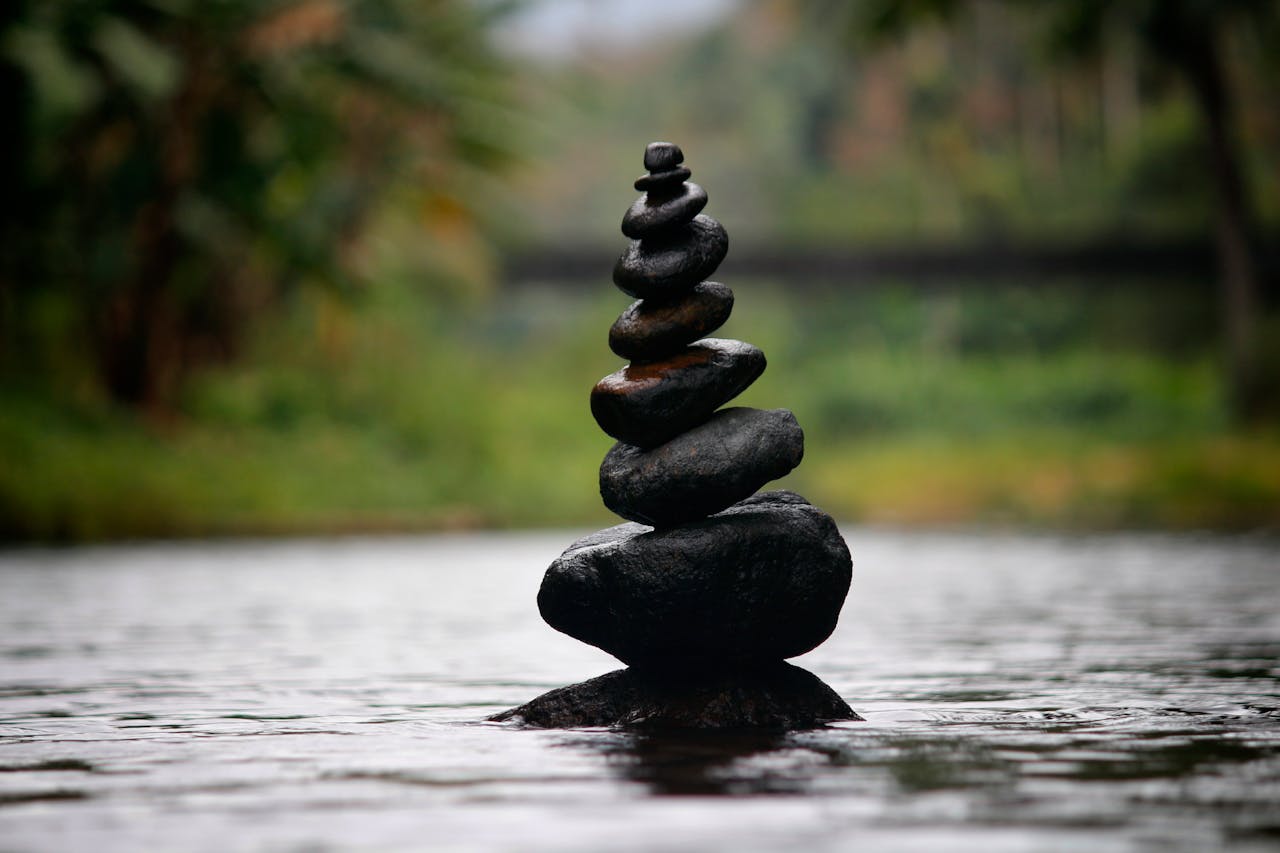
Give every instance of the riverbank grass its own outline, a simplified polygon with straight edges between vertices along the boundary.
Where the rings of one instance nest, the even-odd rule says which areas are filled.
[[[0,536],[9,541],[78,541],[146,537],[347,533],[612,523],[597,494],[596,469],[611,443],[590,418],[586,397],[593,382],[620,365],[603,343],[620,301],[529,291],[492,304],[441,311],[402,287],[341,309],[304,299],[264,331],[244,362],[199,376],[175,411],[146,415],[112,408],[95,399],[9,384],[0,389]],[[1221,418],[1220,389],[1212,359],[1195,351],[1173,354],[1099,344],[1060,318],[1056,345],[991,344],[993,319],[962,299],[940,314],[937,301],[806,302],[765,290],[745,300],[721,334],[762,346],[771,366],[737,403],[793,409],[806,432],[806,461],[779,485],[799,491],[844,522],[944,526],[1029,526],[1049,528],[1275,529],[1280,526],[1280,435],[1275,430],[1233,431]],[[1038,319],[1033,310],[1010,319],[1024,329]],[[949,337],[938,335],[936,317],[945,316]]]

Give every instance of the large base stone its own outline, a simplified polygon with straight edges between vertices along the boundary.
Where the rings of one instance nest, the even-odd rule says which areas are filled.
[[[851,581],[850,554],[832,518],[794,493],[777,491],[756,495],[704,520],[660,531],[632,522],[600,531],[575,542],[547,569],[538,596],[539,611],[551,627],[608,652],[626,663],[655,670],[710,669],[781,660],[807,652],[825,640],[833,630]]]
[[[633,669],[618,670],[578,684],[552,690],[523,705],[491,717],[496,721],[515,721],[542,728],[617,727],[744,728],[799,729],[816,727],[830,721],[862,719],[827,685],[807,670],[784,663],[777,663],[745,672],[727,672],[676,677]]]

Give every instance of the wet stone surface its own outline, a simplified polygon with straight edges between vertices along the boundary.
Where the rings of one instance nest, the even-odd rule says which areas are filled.
[[[694,673],[645,671],[633,668],[615,671],[584,682],[550,691],[519,707],[494,716],[494,721],[512,721],[545,728],[567,728],[628,726],[640,729],[683,728],[703,729],[758,728],[787,730],[811,728],[829,722],[862,719],[828,686],[808,671],[784,662],[744,671],[722,670]]]
[[[663,195],[646,194],[635,201],[624,216],[621,229],[625,236],[639,239],[651,235],[655,235],[672,226],[689,222],[696,217],[707,204],[708,198],[706,191],[697,184],[692,182],[683,184],[671,194]]]
[[[757,495],[705,520],[658,532],[634,522],[599,531],[575,542],[547,569],[537,598],[540,612],[549,625],[575,638],[604,650],[628,664],[676,670],[707,665],[773,662],[810,651],[833,631],[851,579],[850,554],[830,517],[794,493],[780,491]]]
[[[623,358],[642,361],[660,359],[713,332],[726,322],[732,311],[735,296],[730,288],[717,282],[706,281],[697,285],[688,293],[673,301],[639,300],[631,305],[618,318],[609,331],[609,346],[613,352]]]
[[[660,172],[667,171],[676,167],[684,162],[684,156],[680,147],[673,143],[662,141],[647,144],[643,160],[644,168],[652,172]]]
[[[804,435],[792,412],[781,409],[765,411],[742,407],[720,410],[706,422],[649,451],[619,442],[608,452],[600,468],[600,489],[605,505],[620,516],[644,524],[665,527],[701,519],[746,498],[768,482],[783,476],[800,464],[804,450]]]
[[[642,191],[664,191],[677,186],[690,178],[692,173],[688,167],[677,166],[667,170],[656,172],[651,172],[636,179],[634,183],[634,189]]]
[[[631,365],[601,379],[592,390],[590,399],[591,411],[601,429],[619,441],[645,448],[654,447],[703,422],[718,408],[742,392],[763,373],[767,363],[761,350],[742,341],[706,338],[661,361]]]
[[[710,278],[728,252],[728,238],[724,229],[715,219],[700,213],[691,222],[665,230],[660,234],[643,240],[633,240],[615,264],[613,278],[615,285],[629,295],[643,299],[648,298],[671,299],[687,291],[700,282]]]

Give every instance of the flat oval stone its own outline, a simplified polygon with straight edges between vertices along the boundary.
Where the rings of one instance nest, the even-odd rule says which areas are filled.
[[[650,729],[728,729],[759,728],[789,730],[813,728],[835,720],[862,720],[836,692],[807,670],[780,661],[743,671],[716,668],[691,679],[662,672],[632,668],[614,671],[585,682],[551,690],[518,707],[493,715],[489,720],[543,728],[626,727]]]
[[[624,518],[661,528],[698,520],[720,511],[753,494],[766,483],[785,475],[801,463],[804,447],[804,434],[791,411],[732,408],[715,413],[708,421],[649,451],[619,442],[606,454],[600,469],[600,491],[606,507]]]
[[[609,332],[609,348],[622,358],[639,361],[659,359],[672,354],[719,328],[730,316],[734,302],[733,291],[724,284],[708,281],[699,284],[676,301],[637,300],[618,317]]]
[[[691,170],[683,166],[677,166],[668,170],[657,172],[651,172],[636,179],[633,185],[635,189],[640,191],[663,190],[677,186],[691,177]]]
[[[728,236],[719,222],[701,213],[687,224],[675,227],[643,240],[633,240],[615,264],[612,281],[624,292],[638,298],[672,299],[711,276],[727,254]]]
[[[851,581],[850,553],[832,518],[794,493],[780,491],[756,495],[702,521],[658,531],[631,522],[591,534],[572,545],[546,570],[538,596],[539,611],[550,626],[579,640],[598,647],[629,664],[659,671],[782,660],[812,650],[833,631]]]
[[[709,338],[698,342],[662,361],[630,365],[601,379],[591,391],[591,411],[602,430],[619,441],[644,448],[654,447],[707,420],[716,409],[740,393],[759,377],[767,365],[762,350],[742,341]]]
[[[686,183],[681,185],[676,194],[668,196],[658,196],[648,193],[636,200],[624,215],[621,230],[628,237],[641,238],[672,226],[688,222],[695,218],[706,205],[708,198],[704,189],[696,183]]]
[[[643,160],[644,168],[652,172],[660,172],[670,170],[682,163],[684,159],[683,153],[679,146],[673,143],[660,141],[647,144]]]

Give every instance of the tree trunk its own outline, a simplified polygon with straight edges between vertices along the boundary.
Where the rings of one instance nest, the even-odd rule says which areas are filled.
[[[1217,203],[1215,231],[1219,263],[1219,283],[1225,352],[1229,412],[1236,423],[1251,420],[1261,415],[1265,402],[1259,366],[1257,319],[1259,290],[1252,240],[1252,221],[1233,130],[1233,108],[1214,29],[1186,19],[1173,59],[1191,84],[1207,137],[1207,163],[1215,186]]]
[[[100,362],[105,387],[113,400],[132,406],[153,409],[164,407],[172,383],[169,379],[176,374],[178,353],[172,343],[177,333],[177,322],[168,293],[179,248],[174,226],[173,202],[171,198],[160,198],[144,208],[135,227],[134,251],[140,256],[138,273],[110,300],[104,313]]]
[[[133,224],[131,250],[138,259],[136,273],[109,302],[103,317],[101,365],[105,385],[113,400],[161,414],[167,409],[184,368],[183,339],[187,332],[173,294],[174,276],[184,250],[175,220],[180,197],[194,181],[199,164],[201,126],[216,84],[210,69],[212,58],[198,40],[190,37],[183,43],[184,76],[171,102],[158,146],[158,174],[152,200],[142,208]]]

